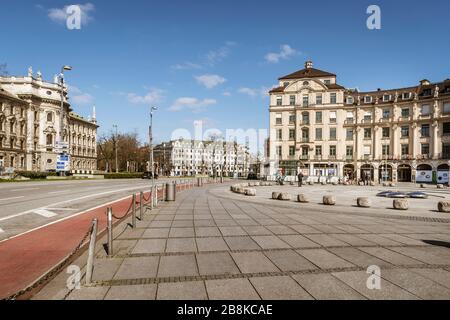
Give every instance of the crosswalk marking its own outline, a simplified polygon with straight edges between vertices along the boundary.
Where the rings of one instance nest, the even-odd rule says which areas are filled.
[[[46,218],[50,218],[56,216],[57,216],[57,214],[48,210],[44,209],[36,209],[38,210],[34,210],[33,212]]]

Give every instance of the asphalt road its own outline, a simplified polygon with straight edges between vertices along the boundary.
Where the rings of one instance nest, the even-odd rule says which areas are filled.
[[[10,238],[44,225],[54,222],[95,207],[130,195],[134,192],[149,191],[151,186],[151,180],[129,179],[125,180],[105,180],[61,181],[15,183],[0,183],[0,241]],[[156,180],[156,184],[161,184],[167,180]]]

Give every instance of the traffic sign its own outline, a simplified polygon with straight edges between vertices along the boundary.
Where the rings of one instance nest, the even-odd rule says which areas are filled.
[[[65,154],[61,154],[57,156],[56,169],[57,172],[65,172],[70,170],[70,155]]]

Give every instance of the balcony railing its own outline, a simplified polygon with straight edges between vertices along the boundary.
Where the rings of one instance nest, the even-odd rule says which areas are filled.
[[[309,160],[309,155],[301,155],[300,158],[300,160]]]
[[[354,122],[356,121],[352,118],[347,118],[344,122],[344,124],[349,125],[356,123]]]
[[[310,143],[310,139],[308,138],[302,138],[301,141],[303,143]]]

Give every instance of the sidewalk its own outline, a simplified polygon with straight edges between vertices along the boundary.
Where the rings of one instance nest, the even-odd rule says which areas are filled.
[[[215,299],[383,299],[450,299],[450,250],[441,246],[450,243],[450,230],[447,223],[391,219],[380,217],[347,215],[343,213],[325,213],[318,210],[304,210],[249,202],[244,199],[226,199],[214,195],[214,190],[223,189],[220,185],[209,185],[177,194],[177,202],[162,204],[159,209],[147,214],[144,221],[139,221],[136,229],[130,229],[125,223],[115,228],[114,256],[108,259],[103,248],[104,238],[98,240],[92,286],[85,286],[71,291],[66,288],[67,274],[62,272],[33,299]],[[381,289],[370,290],[367,286],[367,268],[374,265],[381,269]],[[72,264],[80,266],[85,274],[86,254]]]
[[[67,257],[77,247],[91,227],[93,218],[98,218],[98,230],[100,231],[106,228],[106,211],[107,207],[112,207],[115,213],[122,213],[129,209],[132,203],[132,197],[125,198],[107,205],[103,205],[85,212],[68,218],[62,221],[51,224],[5,241],[0,242],[0,299],[4,299],[26,288],[31,285],[43,275],[49,271]],[[148,197],[149,193],[144,194]]]

